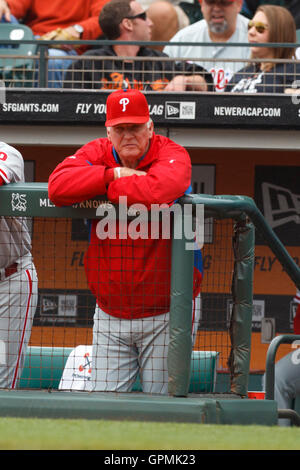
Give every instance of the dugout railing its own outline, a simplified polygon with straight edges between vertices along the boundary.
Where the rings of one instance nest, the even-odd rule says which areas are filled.
[[[71,72],[66,83],[67,87],[73,89],[114,89],[120,87],[120,83],[117,78],[107,81],[107,73],[123,74],[126,66],[118,64],[126,59],[133,63],[132,70],[132,82],[130,86],[153,91],[162,91],[165,83],[164,76],[168,81],[171,75],[176,73],[172,68],[176,62],[180,62],[184,65],[181,74],[196,75],[200,72],[192,69],[191,63],[201,63],[206,70],[216,69],[230,65],[232,69],[232,74],[238,71],[249,63],[268,62],[267,59],[214,59],[198,57],[189,58],[185,57],[168,58],[158,57],[151,57],[151,63],[154,64],[152,74],[155,77],[155,62],[159,62],[162,66],[162,74],[151,80],[151,70],[144,71],[144,63],[149,61],[150,57],[131,57],[93,56],[93,50],[103,46],[110,46],[116,44],[129,44],[136,45],[136,42],[128,41],[109,41],[104,38],[97,40],[55,41],[49,41],[33,39],[15,40],[7,39],[2,35],[0,39],[0,78],[7,88],[13,87],[22,88],[32,87],[39,88],[62,88],[64,83],[54,83],[55,79],[51,77],[49,84],[48,69],[49,60],[53,60],[52,67],[53,74],[57,71],[65,74],[74,62],[81,62],[85,68],[85,63],[90,62],[94,65],[86,70],[92,76],[95,72],[95,63],[103,62],[103,87],[99,86],[99,78],[85,80],[83,70],[78,69],[77,78]],[[65,56],[68,63],[65,69],[61,69],[61,64],[56,70],[54,62],[57,57],[48,52],[50,48],[59,48],[63,46],[89,48],[89,55]],[[197,47],[197,43],[177,43],[150,41],[151,42],[142,41],[137,45],[148,47],[179,46],[192,46]],[[266,44],[257,44],[257,47],[299,47],[299,44],[270,43]],[[281,76],[287,74],[295,74],[295,81],[298,77],[296,68],[299,60],[292,60],[296,70],[292,70],[277,72]],[[278,93],[278,85],[268,84],[263,93]],[[201,43],[201,47],[204,46],[208,48],[229,45],[224,43]],[[230,47],[249,48],[249,43],[231,43]],[[290,64],[291,60],[277,59],[273,63]],[[164,63],[169,63],[169,67],[164,70]],[[143,78],[134,79],[134,74]],[[188,63],[190,70],[185,70]],[[195,92],[191,88],[190,92]]]
[[[230,393],[240,397],[247,397],[251,346],[251,326],[253,299],[253,275],[255,238],[254,233],[255,228],[263,234],[268,244],[296,286],[300,287],[300,270],[285,248],[269,226],[251,198],[240,196],[212,196],[196,194],[181,198],[180,203],[190,205],[192,209],[188,217],[192,218],[196,205],[204,205],[205,219],[231,220],[232,256],[231,262],[232,272],[227,273],[231,279],[231,315],[227,322],[230,341],[226,354],[226,358],[230,379]],[[173,238],[171,282],[170,335],[168,356],[169,394],[175,397],[188,397],[191,378],[191,366],[192,344],[191,339],[193,272],[193,261],[194,251],[185,249],[184,229],[182,238]],[[35,218],[52,219],[52,218],[87,219],[95,218],[99,203],[107,202],[104,198],[70,207],[57,208],[48,199],[47,183],[15,183],[0,188],[0,215],[10,217],[24,217],[33,218],[32,233],[35,241]],[[175,217],[174,224],[182,224],[184,219]],[[39,248],[34,255],[36,259],[41,252]],[[58,277],[62,274],[58,270],[53,277]],[[63,249],[58,239],[58,250]],[[215,278],[221,274],[215,273]],[[200,331],[202,325],[200,320]]]

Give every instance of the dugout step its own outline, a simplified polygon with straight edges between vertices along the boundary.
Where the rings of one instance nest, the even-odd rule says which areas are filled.
[[[17,390],[0,390],[0,417],[48,418],[127,420],[161,422],[181,422],[213,424],[250,424],[271,426],[277,425],[278,415],[277,403],[272,400],[252,400],[245,398],[206,398],[193,394],[185,398],[137,393],[80,392]]]

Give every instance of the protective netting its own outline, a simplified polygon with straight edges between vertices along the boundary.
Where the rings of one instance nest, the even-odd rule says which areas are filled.
[[[34,217],[31,222],[32,244],[32,253],[38,277],[38,301],[20,382],[17,386],[28,388],[57,388],[71,390],[90,390],[93,364],[97,390],[138,391],[142,390],[151,393],[167,393],[168,374],[167,359],[169,333],[168,326],[169,296],[171,268],[170,263],[170,244],[166,242],[165,246],[157,253],[143,240],[139,240],[139,250],[133,249],[136,240],[105,240],[103,250],[97,254],[96,266],[102,266],[95,269],[96,280],[102,300],[95,313],[96,301],[86,280],[85,257],[89,242],[89,221],[81,219]],[[227,392],[230,388],[227,363],[230,352],[229,324],[232,302],[231,287],[234,262],[232,247],[233,221],[208,219],[205,225],[205,243],[202,252],[204,273],[200,295],[195,298],[193,304],[193,334],[194,344],[190,388],[189,392]],[[137,364],[141,373],[136,375]],[[95,331],[93,349],[93,326]],[[113,371],[108,377],[107,370]],[[134,285],[139,281],[139,289]],[[128,359],[128,347],[131,352]],[[142,318],[131,318],[135,315]]]

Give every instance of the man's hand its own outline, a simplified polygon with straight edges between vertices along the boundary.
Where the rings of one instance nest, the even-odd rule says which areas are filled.
[[[185,91],[186,89],[186,77],[183,75],[177,75],[168,83],[164,89],[164,91]]]
[[[117,167],[119,168],[114,168],[114,180],[118,179],[118,178],[131,176],[133,175],[142,176],[146,175],[146,172],[129,168],[127,167]]]
[[[207,91],[207,84],[204,78],[200,75],[177,75],[170,81],[164,89],[164,91]]]
[[[9,7],[5,0],[0,0],[0,20],[4,15],[5,20],[9,22],[11,21],[11,15]]]
[[[65,40],[76,40],[80,39],[80,35],[73,26],[69,26],[71,27],[63,28],[65,29],[58,28],[47,33],[40,37],[41,40],[55,40],[63,42]],[[68,51],[74,49],[74,46],[70,45],[62,44],[59,45],[60,49]],[[53,45],[50,47],[58,47],[58,46]]]

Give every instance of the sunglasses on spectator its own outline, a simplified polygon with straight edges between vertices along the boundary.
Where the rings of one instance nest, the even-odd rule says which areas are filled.
[[[232,5],[234,2],[234,0],[205,0],[205,3],[210,6],[218,4],[219,6],[226,7]]]
[[[132,20],[135,19],[143,19],[141,20],[146,21],[147,19],[147,15],[145,11],[141,13],[133,16],[129,16],[125,18],[130,19]]]
[[[258,33],[264,33],[268,28],[269,27],[265,24],[261,22],[257,22],[250,20],[248,23],[248,30],[249,30],[253,27],[255,28]]]

